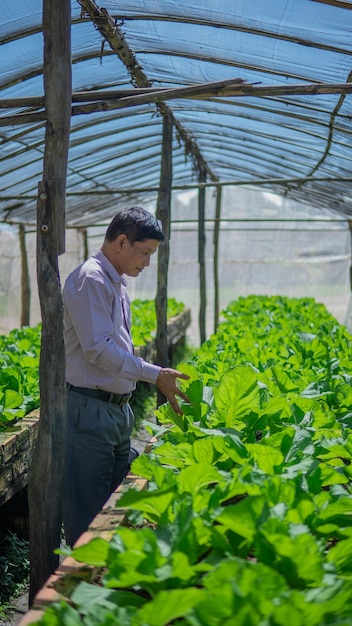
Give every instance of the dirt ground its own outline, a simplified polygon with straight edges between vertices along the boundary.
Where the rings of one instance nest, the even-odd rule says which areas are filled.
[[[0,621],[0,626],[17,626],[21,620],[28,610],[28,590],[22,594],[18,597],[13,599],[11,602],[11,607],[8,612],[7,616]]]

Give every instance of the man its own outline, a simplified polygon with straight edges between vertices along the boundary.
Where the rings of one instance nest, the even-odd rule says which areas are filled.
[[[102,247],[67,277],[63,292],[65,323],[66,376],[68,392],[68,413],[63,493],[63,513],[66,541],[72,546],[126,475],[129,461],[130,439],[133,427],[133,414],[128,402],[138,380],[156,384],[176,412],[182,413],[176,395],[188,402],[187,396],[177,387],[177,378],[188,379],[185,374],[170,368],[162,368],[134,356],[130,330],[130,309],[124,275],[136,277],[149,265],[151,256],[165,239],[160,222],[141,206],[120,211],[108,226]]]

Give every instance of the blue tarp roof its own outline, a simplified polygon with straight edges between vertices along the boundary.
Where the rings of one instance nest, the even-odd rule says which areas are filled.
[[[352,2],[335,0],[255,0],[223,0],[220,4],[210,0],[150,0],[120,1],[104,0],[104,6],[142,71],[146,85],[156,88],[172,88],[237,78],[262,86],[288,86],[312,84],[345,84],[352,80]],[[208,181],[259,186],[316,208],[331,209],[349,217],[352,212],[351,171],[352,93],[255,96],[251,95],[172,99],[166,102],[175,122],[173,146],[173,186],[177,188],[199,183],[194,159],[186,153],[181,127],[197,148],[208,169]],[[162,135],[162,117],[156,104],[141,105],[72,116],[67,185],[67,224],[80,226],[108,220],[117,205],[134,202],[142,203],[155,199],[159,185]],[[34,223],[37,186],[42,174],[45,122],[34,120],[27,124],[8,124],[7,117],[28,110],[28,107],[0,108],[0,220]],[[0,100],[43,95],[43,66],[42,5],[40,0],[3,0],[0,33],[1,51]],[[93,0],[72,1],[72,50],[73,92],[130,89],[141,86],[99,31],[81,5],[94,5]]]

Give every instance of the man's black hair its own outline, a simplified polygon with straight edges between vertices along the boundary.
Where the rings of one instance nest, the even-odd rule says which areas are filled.
[[[125,234],[130,242],[141,241],[148,239],[153,239],[161,242],[165,242],[165,236],[162,230],[162,225],[160,221],[155,218],[152,214],[142,207],[137,206],[129,208],[126,208],[117,213],[106,230],[105,240],[109,242],[113,241],[121,234]]]

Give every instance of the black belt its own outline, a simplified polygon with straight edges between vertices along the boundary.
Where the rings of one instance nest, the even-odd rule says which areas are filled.
[[[89,388],[77,387],[67,382],[67,389],[81,394],[101,400],[106,402],[115,404],[121,406],[127,404],[132,396],[131,392],[123,394],[111,393],[107,391],[96,389]]]

